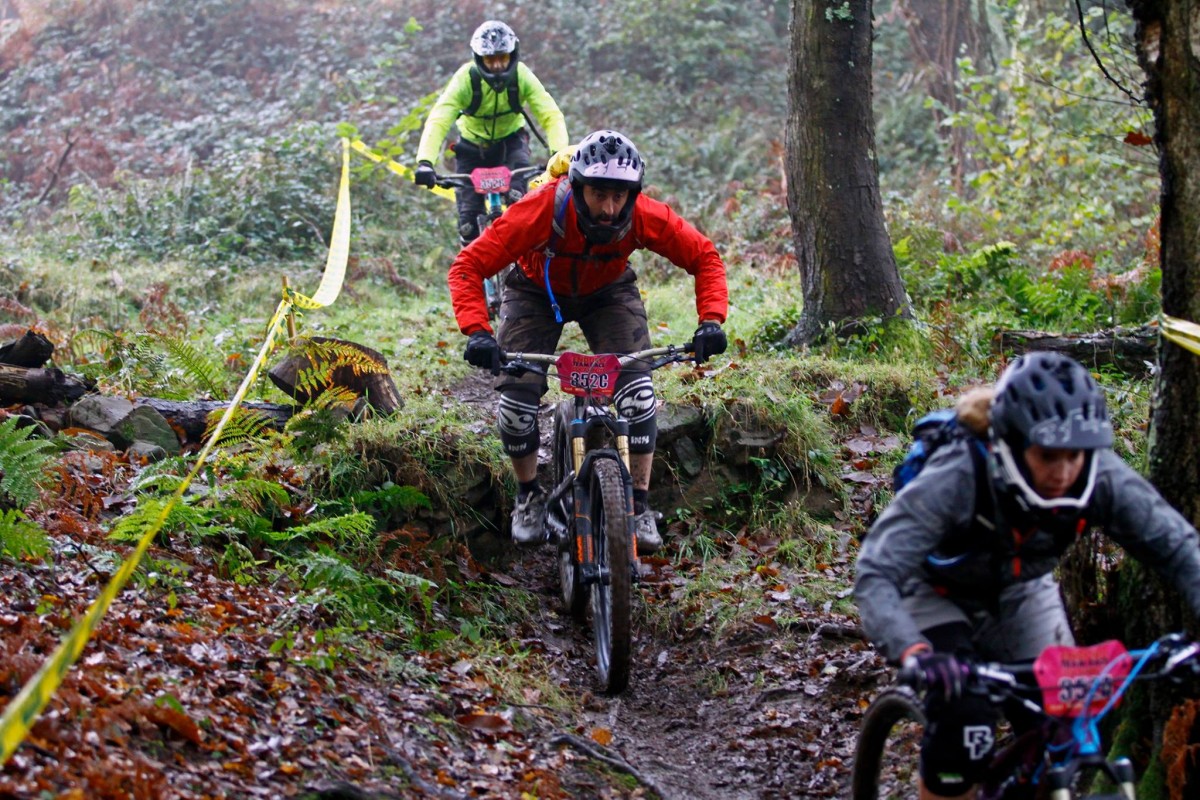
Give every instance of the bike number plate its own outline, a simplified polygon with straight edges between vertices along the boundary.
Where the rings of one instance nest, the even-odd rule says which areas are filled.
[[[562,391],[573,395],[612,396],[620,369],[619,357],[613,354],[594,355],[571,352],[565,352],[555,361]]]
[[[482,167],[472,170],[471,177],[475,191],[480,194],[509,192],[511,182],[511,171],[505,166],[486,168]]]
[[[1043,696],[1043,706],[1048,715],[1063,717],[1077,717],[1084,713],[1084,701],[1091,695],[1088,713],[1095,714],[1101,710],[1130,671],[1132,660],[1123,644],[1115,639],[1088,647],[1052,646],[1045,649],[1034,662],[1034,671]]]

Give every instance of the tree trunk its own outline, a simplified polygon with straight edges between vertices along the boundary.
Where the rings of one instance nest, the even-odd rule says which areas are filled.
[[[1155,143],[1159,151],[1162,181],[1161,206],[1161,254],[1163,309],[1166,314],[1193,321],[1200,320],[1200,79],[1200,14],[1192,0],[1128,0],[1136,23],[1138,59],[1147,74],[1147,97],[1155,116]],[[1200,421],[1200,360],[1188,351],[1169,342],[1162,343],[1151,423],[1150,480],[1194,525],[1200,518]],[[1126,626],[1126,636],[1137,646],[1165,632],[1181,629],[1189,615],[1178,595],[1129,559],[1118,573],[1116,599]],[[1188,781],[1181,767],[1188,755],[1164,744],[1163,727],[1173,707],[1184,699],[1170,687],[1155,684],[1145,698],[1134,696],[1131,708],[1143,707],[1148,713],[1125,712],[1124,734],[1130,741],[1152,740],[1156,757],[1139,790],[1139,797],[1166,797],[1166,776],[1175,770],[1178,780]],[[1200,797],[1200,786],[1171,786],[1170,797]]]
[[[1147,325],[1131,330],[1116,329],[1086,334],[1061,335],[1035,331],[999,331],[992,340],[993,350],[998,353],[1017,355],[1032,351],[1051,351],[1068,355],[1094,371],[1110,366],[1130,375],[1144,378],[1149,376],[1157,360],[1159,333],[1158,327]]]
[[[27,368],[0,364],[0,404],[29,403],[43,403],[51,405],[59,403],[75,401],[94,388],[92,384],[72,377],[55,368],[45,369]]]
[[[135,406],[147,405],[160,413],[177,432],[181,432],[186,442],[198,443],[203,440],[209,417],[213,411],[224,411],[229,405],[228,401],[177,401],[154,398],[140,398],[134,401]],[[282,429],[297,409],[292,406],[253,402],[244,403],[238,407],[269,417],[275,429]]]
[[[909,316],[905,294],[885,226],[876,164],[871,75],[872,1],[840,5],[793,0],[793,27],[789,83],[790,111],[787,129],[788,198],[805,302],[800,322],[785,340],[794,347],[819,339],[831,323],[842,332],[859,329],[873,318],[885,319],[898,314]]]
[[[268,376],[277,388],[301,404],[309,403],[322,391],[331,387],[344,387],[366,399],[371,408],[381,415],[389,415],[403,407],[404,402],[390,375],[385,358],[378,352],[355,342],[314,336],[310,341],[314,345],[324,345],[356,350],[366,356],[372,364],[371,370],[364,370],[360,364],[344,364],[339,366],[336,354],[331,357],[327,348],[323,355],[316,352],[316,348],[309,346],[291,354],[268,371]],[[312,390],[305,389],[303,376],[315,370],[326,373]]]
[[[40,368],[49,360],[54,350],[53,344],[42,334],[29,330],[17,340],[8,343],[0,347],[0,363],[10,365],[29,368]]]
[[[943,124],[947,117],[958,112],[960,107],[957,84],[959,58],[970,57],[979,69],[984,69],[992,60],[986,5],[980,0],[974,4],[960,0],[896,0],[895,6],[904,20],[915,62],[920,68],[927,91],[934,102],[932,108],[937,134],[947,149],[955,190],[961,195],[964,191],[964,176],[970,169],[967,146],[973,134],[969,129],[959,126],[951,127]]]

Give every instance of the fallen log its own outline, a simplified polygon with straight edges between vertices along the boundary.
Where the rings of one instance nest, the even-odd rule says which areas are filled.
[[[134,400],[134,406],[146,405],[159,412],[176,431],[185,442],[197,443],[203,440],[209,416],[215,411],[224,411],[229,405],[228,401],[176,401],[157,398],[143,398]],[[256,402],[243,402],[240,407],[265,415],[276,429],[282,429],[298,408],[293,406]]]
[[[49,405],[66,402],[73,402],[94,389],[94,383],[67,375],[57,368],[31,368],[0,364],[0,404],[7,405],[15,403],[41,403]]]
[[[19,338],[0,346],[0,364],[31,368],[42,368],[53,354],[54,346],[45,336],[32,330],[29,330]]]
[[[1145,325],[1134,329],[1116,328],[1095,333],[1063,335],[1034,331],[1000,331],[992,338],[993,351],[999,354],[1019,355],[1033,351],[1051,351],[1072,357],[1090,369],[1097,370],[1110,367],[1132,376],[1147,377],[1157,362],[1159,334],[1157,326]]]

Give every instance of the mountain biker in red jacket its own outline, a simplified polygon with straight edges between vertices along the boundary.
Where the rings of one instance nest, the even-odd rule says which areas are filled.
[[[522,109],[525,104],[546,133],[546,145],[553,153],[562,150],[570,143],[564,118],[558,106],[528,66],[519,60],[519,40],[510,26],[498,20],[490,20],[481,24],[472,35],[470,43],[473,59],[463,64],[450,79],[432,108],[424,126],[416,154],[418,165],[414,172],[414,184],[433,188],[436,175],[433,165],[440,156],[443,143],[452,126],[457,126],[460,137],[454,148],[456,172],[467,173],[478,167],[506,166],[513,170],[532,165],[528,130]],[[460,241],[464,244],[478,236],[478,217],[485,211],[482,197],[470,189],[458,188],[456,192]],[[525,192],[527,178],[517,177],[512,180],[512,197]]]
[[[500,351],[554,353],[565,322],[577,321],[594,353],[627,353],[651,347],[646,313],[628,256],[635,250],[649,249],[694,275],[698,326],[693,337],[697,363],[726,350],[727,342],[721,325],[726,318],[728,301],[725,267],[712,242],[663,203],[641,194],[645,166],[637,149],[627,136],[612,130],[597,130],[583,139],[573,155],[568,172],[521,199],[456,257],[448,278],[456,321],[462,333],[470,337],[463,357],[472,365],[497,371]],[[494,384],[499,393],[498,428],[503,447],[512,459],[519,489],[512,519],[512,536],[518,544],[544,541],[545,494],[537,482],[538,405],[548,388],[544,376],[499,374]],[[614,397],[615,406],[630,423],[630,454],[639,553],[652,553],[662,545],[655,514],[646,504],[656,436],[656,400],[649,372],[630,366],[621,371]],[[499,343],[490,326],[481,282],[514,261],[518,266],[507,277],[499,317]],[[553,231],[557,213],[561,234]]]
[[[921,744],[921,799],[970,797],[993,751],[996,712],[987,699],[961,691],[967,662],[980,659],[1007,662],[1033,660],[1046,646],[1075,644],[1054,571],[1062,554],[1092,525],[1172,584],[1200,616],[1200,540],[1194,527],[1112,451],[1113,435],[1102,389],[1079,362],[1057,353],[1030,352],[1012,361],[993,390],[965,394],[958,406],[960,422],[988,440],[987,479],[979,485],[970,441],[960,440],[938,448],[918,474],[881,513],[865,539],[856,564],[855,597],[867,635],[887,659],[916,669],[947,690],[926,697],[927,724]],[[992,510],[984,530],[971,527],[979,508],[989,507],[977,495],[989,490]],[[1036,723],[1012,715],[1014,729]],[[965,550],[959,532],[973,531]]]

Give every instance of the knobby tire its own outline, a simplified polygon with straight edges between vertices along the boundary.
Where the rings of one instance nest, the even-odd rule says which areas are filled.
[[[608,584],[600,581],[592,585],[592,625],[596,648],[598,675],[604,692],[617,695],[628,686],[632,645],[632,591],[630,542],[624,486],[619,465],[611,459],[603,458],[594,461],[591,488],[592,503],[591,516],[595,548],[601,567],[609,576]]]
[[[865,713],[857,742],[852,773],[852,800],[914,800],[918,797],[919,759],[920,738],[925,726],[925,716],[921,703],[912,691],[903,687],[895,687],[884,691],[870,706]]]
[[[565,523],[566,530],[556,542],[560,582],[560,595],[565,609],[572,618],[581,623],[585,621],[589,596],[580,578],[576,549],[573,492],[569,491],[547,511]],[[574,414],[574,401],[565,399],[558,404],[554,418],[553,461],[554,486],[558,486],[573,467],[571,450],[570,427]]]

